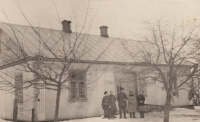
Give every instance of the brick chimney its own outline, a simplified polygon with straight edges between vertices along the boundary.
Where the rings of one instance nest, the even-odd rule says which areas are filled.
[[[67,33],[72,33],[71,28],[71,24],[70,26],[71,21],[64,20],[60,23],[62,23],[62,27],[64,32]]]
[[[107,32],[107,28],[109,27],[105,26],[100,26],[100,33],[102,37],[104,37],[108,38],[109,36]]]

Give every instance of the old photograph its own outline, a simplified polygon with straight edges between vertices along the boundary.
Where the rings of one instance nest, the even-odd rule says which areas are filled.
[[[0,0],[0,122],[200,122],[200,13],[200,0]]]

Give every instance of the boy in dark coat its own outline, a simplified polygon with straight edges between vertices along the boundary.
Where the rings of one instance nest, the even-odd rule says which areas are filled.
[[[107,93],[107,91],[105,91],[104,94],[105,95],[102,100],[102,107],[104,111],[104,118],[108,118],[108,113],[109,115],[108,110],[110,106],[110,99]]]
[[[127,96],[124,92],[124,88],[122,88],[121,87],[120,92],[119,94],[118,92],[117,99],[119,105],[120,117],[121,120],[122,116],[122,110],[123,112],[125,120],[126,118],[126,110],[127,102],[126,104]]]
[[[137,96],[138,106],[144,106],[145,104],[144,105],[145,98],[143,94],[143,91],[140,91],[140,94]],[[142,118],[144,118],[144,111],[143,110],[139,110],[140,112],[141,119]]]

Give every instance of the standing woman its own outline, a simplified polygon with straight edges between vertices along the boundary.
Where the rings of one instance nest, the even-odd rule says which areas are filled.
[[[137,102],[135,97],[132,90],[131,92],[130,90],[130,93],[128,99],[128,111],[130,114],[130,118],[135,118],[135,113],[137,109],[136,110],[137,106]]]
[[[140,111],[140,114],[141,118],[144,118],[145,105],[144,107],[145,103],[144,105],[145,98],[143,94],[144,92],[143,93],[142,89],[137,97],[138,105],[138,111]]]

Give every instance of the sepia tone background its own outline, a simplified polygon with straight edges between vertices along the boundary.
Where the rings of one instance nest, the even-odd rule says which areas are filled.
[[[72,32],[77,32],[81,31],[82,27],[81,25],[84,25],[85,19],[85,11],[88,10],[87,21],[85,29],[85,32],[90,25],[89,34],[100,35],[99,27],[103,25],[108,26],[108,33],[109,37],[112,37],[128,39],[138,39],[138,34],[146,34],[145,29],[145,22],[152,23],[158,20],[163,20],[172,24],[181,24],[184,20],[184,27],[188,28],[190,24],[196,22],[199,18],[199,6],[200,2],[196,0],[178,0],[174,1],[164,0],[104,0],[59,0],[55,1],[51,0],[20,0],[16,1],[10,0],[1,0],[0,20],[4,22],[20,25],[29,25],[20,11],[24,11],[23,12],[31,24],[35,27],[49,28],[58,30],[62,30],[62,26],[60,22],[63,20],[72,20],[71,26]],[[105,72],[107,77],[110,78],[113,73]],[[105,88],[109,91],[115,88]],[[153,89],[148,93],[154,94]],[[101,97],[102,99],[104,90],[102,91]],[[157,98],[165,100],[163,99],[165,98],[159,97]],[[65,101],[61,99],[61,102],[65,103]],[[102,109],[99,110],[103,113]],[[5,14],[3,12],[6,12],[6,17]],[[90,112],[93,113],[93,111]]]
[[[89,19],[95,18],[93,22],[89,33],[92,34],[99,35],[99,26],[105,25],[109,27],[108,32],[110,37],[131,38],[131,39],[136,38],[135,35],[140,34],[144,29],[144,22],[153,22],[161,18],[166,21],[179,23],[183,21],[188,21],[188,23],[192,22],[199,19],[200,15],[199,16],[200,6],[200,1],[196,0],[134,0],[58,0],[54,2],[50,0],[18,0],[18,2],[11,0],[1,0],[1,8],[5,8],[4,9],[9,19],[10,23],[17,24],[27,25],[27,21],[23,17],[20,12],[18,6],[20,5],[24,13],[30,21],[34,26],[45,27],[49,28],[50,24],[52,28],[61,30],[61,25],[56,19],[58,18],[57,11],[62,22],[64,19],[72,21],[72,30],[75,30],[75,24],[78,20],[79,25],[84,22],[83,18],[84,12],[89,5]],[[2,21],[7,22],[6,18],[2,12],[0,12],[0,17]],[[76,13],[76,18],[74,13]],[[56,9],[54,5],[56,5]]]

